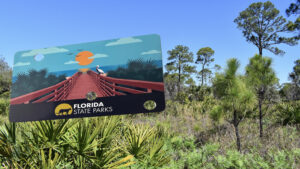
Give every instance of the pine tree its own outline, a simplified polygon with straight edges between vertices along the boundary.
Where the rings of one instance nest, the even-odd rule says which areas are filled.
[[[277,83],[278,83],[278,80],[274,71],[271,67],[272,61],[272,59],[267,57],[263,57],[260,55],[255,55],[254,57],[250,58],[250,62],[246,67],[246,75],[248,82],[253,88],[257,96],[258,101],[259,115],[260,137],[263,137],[263,118],[264,114],[262,110],[262,106],[266,98],[266,93],[268,89]]]
[[[168,59],[169,62],[167,63],[166,67],[168,74],[172,76],[177,82],[177,92],[180,92],[181,90],[181,85],[183,85],[189,78],[191,74],[195,72],[195,66],[191,66],[190,64],[193,63],[193,53],[188,50],[190,49],[186,46],[181,45],[177,45],[174,49],[168,51],[169,56]]]
[[[237,149],[241,152],[241,144],[239,130],[239,125],[242,120],[244,120],[245,116],[252,111],[255,102],[255,98],[253,92],[247,86],[242,77],[237,74],[237,71],[240,65],[237,59],[230,59],[227,63],[227,69],[222,73],[217,73],[215,78],[213,81],[213,86],[216,97],[220,100],[220,104],[215,106],[213,109],[213,117],[218,117],[218,118],[222,117],[234,126],[236,137],[236,141]]]
[[[261,2],[253,3],[246,9],[239,14],[239,15],[234,21],[237,25],[238,28],[242,30],[243,34],[247,41],[254,44],[259,50],[259,54],[263,56],[263,50],[265,49],[277,55],[282,54],[285,52],[274,45],[285,44],[292,46],[297,44],[297,37],[286,37],[284,33],[288,33],[292,31],[289,27],[292,23],[287,21],[283,16],[280,16],[280,13],[270,1],[266,2]]]
[[[200,49],[199,50],[197,53],[197,58],[196,63],[200,63],[202,66],[202,67],[199,73],[198,72],[200,79],[201,77],[201,87],[203,86],[205,78],[206,79],[212,73],[207,66],[209,66],[210,63],[214,61],[214,58],[211,57],[214,55],[215,51],[209,47],[205,47]]]

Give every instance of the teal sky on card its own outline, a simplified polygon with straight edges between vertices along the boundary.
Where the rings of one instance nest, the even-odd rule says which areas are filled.
[[[85,68],[95,68],[97,65],[102,66],[109,66],[122,65],[126,64],[130,60],[138,59],[151,60],[161,60],[161,48],[160,39],[159,35],[151,34],[153,35],[148,35],[132,37],[129,37],[117,39],[100,41],[85,43],[70,45],[45,48],[18,52],[15,54],[13,77],[21,73],[25,73],[32,69],[39,70],[46,69],[50,72],[54,72],[78,69]],[[92,63],[88,65],[79,65],[75,58],[78,53],[84,51],[88,51],[93,53],[94,55],[90,58],[94,59]]]

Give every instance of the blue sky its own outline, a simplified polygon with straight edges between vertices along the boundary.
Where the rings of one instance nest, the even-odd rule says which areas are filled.
[[[234,57],[238,58],[242,65],[241,74],[248,61],[257,51],[254,45],[246,42],[241,31],[237,29],[233,21],[241,11],[248,7],[253,2],[258,2],[251,0],[233,0],[223,1],[217,0],[205,1],[193,0],[195,1],[164,0],[140,1],[136,0],[124,1],[120,0],[104,1],[99,0],[71,1],[60,1],[56,0],[46,1],[35,1],[28,0],[24,1],[0,1],[0,22],[0,54],[5,57],[9,64],[13,65],[13,55],[18,51],[36,49],[54,46],[58,46],[126,37],[155,33],[161,35],[163,61],[166,63],[167,51],[179,44],[187,45],[195,54],[199,48],[209,46],[215,50],[215,63],[224,66],[227,59]],[[272,57],[274,61],[273,66],[281,83],[288,81],[288,75],[292,70],[295,60],[300,58],[300,50],[299,45],[291,47],[286,45],[279,45],[287,53],[283,56],[276,56],[268,52],[264,52],[266,56]],[[286,18],[285,10],[293,0],[271,0]]]
[[[46,69],[50,72],[55,72],[85,68],[96,68],[97,65],[100,65],[100,68],[107,66],[117,66],[126,64],[130,60],[142,59],[146,61],[148,60],[157,61],[162,60],[161,53],[161,48],[160,37],[155,34],[151,34],[153,35],[148,35],[131,37],[109,40],[76,44],[63,46],[59,46],[37,49],[17,52],[14,59],[13,76],[15,76],[21,73],[25,73],[33,69],[37,70]],[[78,53],[84,51],[89,51],[94,55],[89,59],[93,59],[92,63],[88,65],[79,65],[75,58]]]

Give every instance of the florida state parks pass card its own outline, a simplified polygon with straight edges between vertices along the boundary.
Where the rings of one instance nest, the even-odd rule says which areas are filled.
[[[156,35],[140,36],[93,42],[45,48],[18,52],[15,54],[13,70],[13,78],[11,94],[9,119],[13,122],[45,120],[110,115],[116,115],[133,113],[152,112],[156,112],[164,110],[165,104],[160,36]]]

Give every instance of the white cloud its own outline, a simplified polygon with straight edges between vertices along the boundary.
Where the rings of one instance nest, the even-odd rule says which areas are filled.
[[[106,54],[102,54],[98,53],[93,56],[89,58],[92,58],[90,59],[95,58],[93,59],[98,58],[108,57],[108,55]]]
[[[16,62],[18,63],[14,64],[14,67],[25,66],[32,64],[29,62]]]
[[[42,55],[57,53],[67,52],[70,51],[64,48],[52,47],[51,48],[35,49],[28,52],[22,54],[21,56],[23,57],[34,56],[38,54],[44,54]]]
[[[162,52],[159,52],[161,51],[156,50],[148,50],[150,51],[142,52],[141,55],[157,54]]]
[[[71,60],[64,63],[65,64],[76,64],[80,62],[76,61]]]
[[[111,46],[120,45],[134,43],[138,43],[143,41],[141,39],[137,39],[132,37],[127,37],[129,38],[121,38],[115,41],[107,43],[105,46]]]

